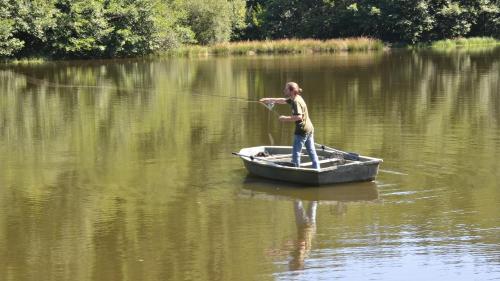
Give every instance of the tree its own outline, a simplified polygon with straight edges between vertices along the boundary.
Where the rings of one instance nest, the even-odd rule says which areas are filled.
[[[50,49],[53,55],[60,57],[102,57],[106,50],[105,40],[113,30],[106,19],[102,1],[94,0],[56,0],[55,7],[57,11],[54,16],[56,23],[48,32]]]
[[[0,26],[1,47],[0,52],[3,55],[20,55],[24,56],[38,54],[42,52],[43,48],[47,41],[46,30],[54,25],[53,14],[54,14],[53,3],[51,0],[44,1],[40,0],[25,1],[7,0],[0,0]]]
[[[234,31],[244,26],[245,8],[245,4],[244,0],[233,0],[229,1],[225,0],[187,0],[182,7],[187,13],[187,17],[183,24],[189,26],[194,33],[197,42],[204,45],[225,42],[229,41]]]
[[[306,1],[296,0],[272,0],[267,4],[265,12],[263,28],[265,31],[266,37],[275,38],[284,38],[299,37],[301,26],[303,12],[306,8]]]
[[[475,24],[471,28],[471,35],[476,36],[490,36],[500,38],[500,0],[478,0],[478,6],[477,19]]]
[[[265,5],[263,0],[247,0],[246,3],[246,10],[244,23],[243,27],[236,30],[236,34],[232,38],[239,39],[260,40],[265,38],[265,33],[263,29]]]
[[[436,17],[436,22],[434,30],[435,35],[433,39],[438,39],[453,38],[462,37],[469,33],[474,22],[474,17],[473,15],[474,9],[472,6],[468,7],[464,5],[462,5],[458,2],[454,2],[447,0],[443,4],[436,12],[435,19]]]
[[[388,41],[409,43],[411,44],[416,43],[422,40],[428,32],[432,30],[434,19],[429,10],[429,5],[428,1],[416,0],[384,0],[379,2],[380,4],[380,15],[382,19],[380,38]]]
[[[328,8],[328,12],[323,17],[326,21],[328,27],[328,31],[325,38],[337,37],[368,36],[376,37],[380,37],[381,15],[381,10],[377,7],[373,5],[373,1],[337,0],[339,1],[332,1]],[[321,22],[318,22],[317,26],[321,26]]]

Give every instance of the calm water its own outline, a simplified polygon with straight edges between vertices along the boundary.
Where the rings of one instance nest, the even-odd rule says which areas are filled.
[[[0,280],[418,280],[500,280],[500,49],[446,52],[404,51],[365,54],[134,60],[120,61],[62,62],[0,68]],[[254,101],[266,96],[279,96],[286,80],[300,83],[316,130],[316,142],[384,159],[377,181],[306,189],[248,176],[240,160],[230,154],[240,148],[265,144],[290,145],[294,126],[278,122],[275,114]],[[279,114],[289,114],[289,107],[276,107]]]

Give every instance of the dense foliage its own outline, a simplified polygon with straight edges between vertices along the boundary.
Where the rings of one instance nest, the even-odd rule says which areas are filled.
[[[148,54],[158,50],[167,49],[187,43],[207,44],[228,41],[234,30],[244,28],[245,0],[212,0],[208,1],[196,0],[29,0],[25,1],[15,0],[0,0],[0,57],[12,56],[21,57],[38,56],[61,57],[115,57],[132,56]]]
[[[474,36],[488,36],[500,38],[500,0],[323,0],[130,0],[0,0],[0,57],[26,57],[35,56],[88,58],[93,57],[118,57],[142,55],[191,43],[206,45],[236,40],[276,39],[289,38],[311,38],[322,39],[359,36],[375,37],[386,41],[412,44],[450,38]]]
[[[247,1],[249,5],[247,19],[248,27],[241,37],[254,39],[295,37],[304,38],[330,38],[360,36],[367,36],[379,38],[385,41],[409,43],[425,42],[449,38],[472,36],[489,36],[500,38],[500,0],[380,0],[376,1],[366,0],[311,0],[307,1],[299,0],[255,0]]]

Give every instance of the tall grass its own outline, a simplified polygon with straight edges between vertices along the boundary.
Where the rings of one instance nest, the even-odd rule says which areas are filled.
[[[457,48],[466,47],[464,48],[473,47],[491,45],[496,45],[500,44],[500,40],[490,37],[473,37],[469,38],[462,38],[452,39],[440,40],[435,42],[431,44],[431,48],[436,49],[444,49]]]
[[[13,58],[6,58],[0,59],[0,63],[3,64],[19,65],[30,64],[41,64],[47,62],[48,59],[47,58],[37,57],[32,57],[30,58],[19,58],[21,59]]]
[[[257,41],[244,41],[216,44],[208,47],[194,45],[181,47],[167,52],[168,55],[177,56],[221,55],[242,55],[265,54],[278,54],[301,53],[323,53],[380,50],[384,48],[383,42],[379,40],[364,37],[358,38],[334,39],[326,40],[304,39],[292,39]]]

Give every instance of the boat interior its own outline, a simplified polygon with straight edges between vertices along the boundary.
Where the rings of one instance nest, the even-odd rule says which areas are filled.
[[[291,149],[290,147],[263,147],[257,151],[252,151],[254,152],[252,156],[269,161],[273,162],[279,165],[293,167]],[[316,152],[318,156],[321,168],[325,168],[340,165],[356,162],[360,161],[346,160],[341,153],[332,151],[318,149]],[[301,168],[312,168],[312,164],[311,160],[308,155],[306,150],[304,149],[301,154]]]

